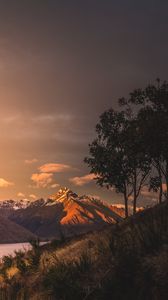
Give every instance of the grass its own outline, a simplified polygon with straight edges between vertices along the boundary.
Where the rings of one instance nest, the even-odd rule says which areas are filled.
[[[83,237],[65,240],[61,242],[56,241],[51,244],[40,247],[38,241],[32,243],[33,249],[26,253],[16,251],[14,259],[10,256],[4,257],[0,266],[0,300],[25,300],[29,299],[34,300],[79,300],[104,300],[108,299],[121,300],[161,300],[167,299],[168,289],[168,202],[163,203],[163,204],[139,213],[136,215],[116,225],[109,225],[109,227],[101,231],[84,235]]]

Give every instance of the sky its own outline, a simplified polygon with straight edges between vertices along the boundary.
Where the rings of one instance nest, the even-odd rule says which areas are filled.
[[[168,61],[167,57],[168,49],[168,1],[163,1],[94,0],[28,0],[0,0],[0,199],[38,198],[47,196],[54,193],[62,186],[66,186],[80,194],[96,195],[112,203],[120,202],[120,196],[111,191],[99,188],[93,181],[88,168],[83,161],[84,157],[88,155],[88,144],[95,138],[95,126],[104,110],[117,107],[117,99],[123,96],[127,96],[134,88],[143,87],[157,78],[167,79]]]

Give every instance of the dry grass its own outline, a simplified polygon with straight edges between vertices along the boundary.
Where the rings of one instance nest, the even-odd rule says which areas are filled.
[[[162,300],[167,299],[168,289],[167,285],[168,275],[168,202],[164,204],[140,213],[117,225],[113,225],[99,232],[87,234],[80,238],[74,239],[61,245],[49,246],[44,247],[42,251],[37,247],[34,251],[28,253],[24,256],[17,254],[11,265],[11,259],[5,259],[6,267],[6,271],[3,265],[1,269],[2,282],[1,287],[4,286],[5,274],[10,273],[7,277],[7,283],[13,294],[11,300],[20,299],[14,297],[22,292],[22,300],[26,299],[65,300],[77,299],[86,300],[106,300],[110,299],[125,300],[129,299],[146,300]],[[16,271],[18,268],[20,273],[20,277]],[[9,300],[7,297],[3,300]],[[27,261],[32,263],[26,264]]]

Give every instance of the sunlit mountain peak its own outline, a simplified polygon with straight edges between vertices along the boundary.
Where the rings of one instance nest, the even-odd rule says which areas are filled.
[[[78,195],[68,188],[66,187],[62,187],[64,188],[60,188],[58,192],[50,196],[49,195],[49,199],[53,200],[57,202],[64,202],[66,200],[70,199],[74,198],[73,199],[78,197]]]

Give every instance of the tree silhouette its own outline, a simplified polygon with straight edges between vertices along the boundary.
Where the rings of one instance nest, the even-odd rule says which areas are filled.
[[[114,187],[117,192],[123,194],[125,206],[125,216],[128,217],[128,200],[132,197],[133,203],[133,211],[135,214],[136,210],[137,200],[140,194],[142,188],[146,182],[150,171],[150,160],[148,156],[143,154],[143,145],[140,136],[140,124],[139,120],[132,118],[128,110],[125,112],[123,111],[119,112],[111,109],[101,114],[99,122],[96,127],[97,138],[89,145],[90,156],[85,158],[85,161],[91,169],[91,173],[95,173],[95,179],[98,185],[107,187],[108,189]]]
[[[168,84],[166,81],[162,82],[157,78],[156,83],[157,84],[149,85],[144,89],[138,89],[130,94],[130,98],[126,99],[124,98],[120,99],[120,103],[127,110],[128,106],[134,105],[138,108],[137,117],[141,122],[141,131],[145,152],[151,157],[153,169],[152,172],[153,176],[151,177],[150,184],[150,190],[157,191],[159,190],[159,202],[161,202],[164,194],[167,200],[168,198]],[[163,183],[167,187],[163,191]]]

